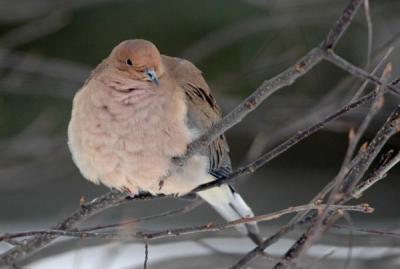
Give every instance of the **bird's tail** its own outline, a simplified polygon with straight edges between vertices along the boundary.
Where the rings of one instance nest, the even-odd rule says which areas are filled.
[[[242,218],[255,216],[250,208],[238,193],[233,190],[228,184],[224,184],[219,187],[215,187],[204,191],[198,192],[201,198],[211,205],[222,217],[228,221],[233,221]],[[243,234],[247,234],[252,241],[258,245],[261,243],[261,238],[259,234],[259,230],[258,226],[256,222],[251,222],[246,224],[237,225],[236,229]]]

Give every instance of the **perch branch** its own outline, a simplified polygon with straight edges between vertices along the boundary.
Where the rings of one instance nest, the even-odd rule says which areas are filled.
[[[128,234],[121,232],[91,232],[83,230],[58,230],[56,229],[32,231],[7,234],[0,236],[0,241],[8,240],[16,238],[38,235],[59,236],[77,237],[81,239],[102,239],[115,240],[138,239],[147,241],[152,240],[186,235],[204,232],[213,232],[220,231],[237,226],[238,225],[253,222],[261,222],[273,220],[279,218],[284,215],[312,209],[315,210],[321,209],[327,206],[323,204],[312,204],[308,205],[303,205],[294,207],[290,207],[286,209],[271,213],[247,218],[243,218],[223,224],[218,224],[208,223],[203,225],[186,228],[172,229],[149,233],[138,232],[134,234]],[[354,211],[365,213],[372,213],[373,209],[367,204],[362,204],[360,205],[336,205],[328,206],[331,210]]]

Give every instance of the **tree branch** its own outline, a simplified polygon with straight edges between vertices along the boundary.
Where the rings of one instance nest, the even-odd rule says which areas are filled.
[[[84,230],[63,230],[55,229],[31,231],[6,234],[0,237],[0,241],[3,241],[17,238],[37,235],[60,236],[77,237],[81,239],[100,239],[117,240],[136,239],[148,241],[158,239],[187,235],[204,232],[216,232],[235,227],[235,226],[252,222],[263,222],[273,220],[281,217],[284,215],[298,212],[306,210],[318,210],[327,206],[323,204],[310,204],[308,205],[304,205],[292,207],[272,213],[261,215],[253,217],[243,218],[223,224],[218,224],[208,223],[203,225],[192,227],[166,230],[148,233],[138,232],[133,234],[125,233],[119,231],[115,232],[96,232]],[[362,204],[360,205],[348,205],[350,206],[336,205],[329,206],[329,210],[355,211],[365,213],[372,213],[373,209],[367,204]]]

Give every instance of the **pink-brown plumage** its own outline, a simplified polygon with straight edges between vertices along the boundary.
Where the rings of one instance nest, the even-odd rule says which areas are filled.
[[[111,73],[113,69],[101,66],[102,72],[94,72],[91,78],[76,96],[74,100],[74,108],[69,131],[70,145],[75,161],[85,177],[94,182],[101,182],[107,186],[119,189],[129,189],[135,194],[140,189],[155,193],[159,192],[158,180],[170,167],[171,157],[181,155],[185,152],[187,144],[191,141],[190,133],[185,124],[186,105],[182,96],[183,92],[177,90],[173,82],[169,80],[157,89],[152,89],[147,82],[130,81],[124,78]],[[118,90],[127,88],[135,89],[128,92]],[[105,61],[102,65],[109,65]]]
[[[185,194],[201,184],[214,180],[213,172],[230,170],[229,150],[224,136],[220,136],[205,149],[191,157],[183,167],[174,170],[171,158],[184,154],[189,144],[221,118],[220,110],[212,96],[208,86],[198,69],[188,61],[161,55],[153,44],[144,40],[128,40],[119,44],[103,62],[97,66],[90,77],[74,98],[72,114],[68,132],[70,149],[74,160],[84,177],[93,182],[129,192],[134,195],[141,191],[149,192],[153,194]],[[237,193],[225,183],[220,187],[198,193],[228,220],[254,215],[251,210]],[[256,234],[258,230],[254,222],[247,233]],[[163,178],[169,171],[174,171],[168,178]]]

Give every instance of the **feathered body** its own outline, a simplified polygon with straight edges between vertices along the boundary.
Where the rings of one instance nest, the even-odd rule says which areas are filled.
[[[199,185],[213,179],[208,172],[210,168],[208,156],[199,154],[191,158],[185,167],[181,169],[164,181],[161,187],[159,181],[171,167],[172,157],[184,154],[188,144],[209,126],[204,126],[201,130],[195,126],[202,126],[193,122],[188,125],[188,102],[192,102],[202,98],[197,91],[205,91],[194,88],[187,82],[179,83],[179,77],[172,77],[175,71],[182,69],[191,71],[200,75],[199,71],[187,61],[163,56],[163,64],[167,75],[160,78],[161,88],[150,89],[147,83],[128,80],[121,76],[116,76],[114,69],[104,62],[98,67],[102,72],[95,71],[92,76],[74,99],[74,106],[72,120],[69,127],[70,146],[75,161],[84,176],[88,179],[96,183],[100,182],[110,187],[122,190],[129,190],[134,194],[141,190],[153,193],[174,194],[185,194]],[[202,122],[202,117],[209,118],[206,111],[199,117],[191,117],[193,121]],[[112,72],[112,76],[108,73],[107,67]],[[110,87],[117,89],[112,91]],[[185,94],[184,88],[188,89]]]
[[[74,161],[85,178],[95,183],[102,183],[110,187],[136,194],[140,191],[149,192],[153,194],[171,194],[184,195],[199,185],[216,179],[213,175],[219,171],[230,171],[229,149],[224,136],[220,136],[205,149],[190,158],[184,166],[178,169],[168,177],[160,181],[172,167],[172,157],[184,155],[189,144],[221,118],[220,110],[211,94],[208,86],[198,69],[187,60],[160,55],[153,45],[147,41],[136,40],[123,43],[118,47],[93,71],[91,76],[74,98],[72,115],[68,131],[70,147]],[[219,213],[229,220],[253,215],[251,210],[237,193],[228,184],[198,193],[201,197],[211,204]],[[153,74],[158,76],[156,85],[139,74],[150,68],[156,70]],[[129,56],[136,62],[136,67],[134,71],[123,65]],[[254,234],[258,232],[254,222],[250,232],[243,225],[240,229]]]

